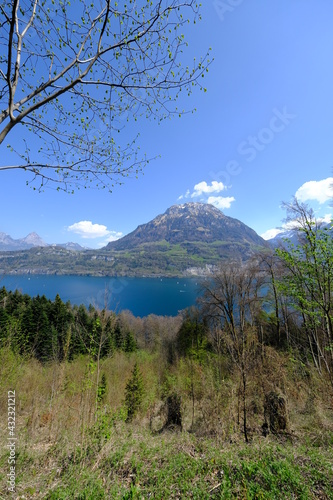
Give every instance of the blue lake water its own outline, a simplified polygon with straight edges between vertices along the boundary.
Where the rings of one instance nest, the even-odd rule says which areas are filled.
[[[9,290],[18,290],[31,296],[44,295],[52,301],[58,293],[64,302],[69,301],[73,304],[89,306],[89,304],[102,309],[107,303],[107,308],[119,312],[126,309],[131,311],[136,316],[145,316],[151,314],[175,316],[178,311],[194,305],[199,294],[199,280],[192,278],[133,278],[121,277],[117,278],[103,277],[77,276],[31,275],[17,275],[0,278],[0,287],[4,286]]]

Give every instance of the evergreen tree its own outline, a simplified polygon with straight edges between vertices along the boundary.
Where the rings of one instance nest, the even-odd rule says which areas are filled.
[[[120,323],[119,320],[116,323],[114,331],[114,341],[116,349],[122,349],[124,344],[124,340],[122,328]]]
[[[51,305],[50,310],[50,319],[54,327],[57,332],[58,352],[58,358],[61,362],[64,358],[64,352],[66,341],[68,338],[68,332],[73,319],[73,316],[70,310],[70,305],[63,302],[58,294],[57,294],[54,301]],[[69,346],[67,346],[68,351]]]
[[[123,346],[124,351],[129,353],[131,352],[135,352],[137,349],[137,344],[134,337],[133,333],[131,331],[127,331],[125,337],[124,344],[124,348]]]
[[[208,349],[207,330],[206,326],[199,316],[199,312],[194,307],[186,311],[183,322],[177,335],[176,346],[178,351],[181,356],[189,356],[195,359],[202,361],[205,353]]]
[[[131,376],[127,383],[125,390],[125,404],[127,411],[127,422],[131,421],[139,409],[141,405],[143,400],[144,390],[143,380],[142,375],[136,362],[132,371]]]

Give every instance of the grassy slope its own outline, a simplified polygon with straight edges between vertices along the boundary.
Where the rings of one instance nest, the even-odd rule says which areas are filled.
[[[97,453],[87,454],[84,461],[80,461],[71,454],[66,454],[58,448],[63,446],[62,442],[50,448],[25,449],[20,456],[16,467],[20,470],[17,490],[27,498],[68,499],[72,498],[101,499],[152,498],[156,499],[187,498],[205,499],[214,498],[232,499],[236,498],[257,499],[325,499],[333,498],[333,480],[331,448],[316,448],[299,444],[281,443],[261,438],[246,446],[242,443],[230,445],[216,440],[198,438],[187,433],[179,434],[171,433],[155,436],[134,425],[117,425],[104,447]]]
[[[197,369],[194,382],[196,396],[194,425],[192,426],[192,410],[189,390],[192,373],[190,364],[181,362],[168,373],[159,355],[140,352],[130,355],[120,353],[102,362],[101,371],[106,374],[107,382],[106,398],[96,416],[93,393],[96,379],[96,365],[89,363],[87,357],[82,357],[70,364],[42,366],[33,360],[22,360],[3,349],[0,373],[1,442],[6,442],[6,391],[15,387],[17,394],[17,494],[19,498],[36,499],[148,499],[227,498],[254,499],[316,499],[333,498],[333,419],[327,387],[311,370],[304,372],[303,367],[283,354],[274,360],[285,368],[279,374],[288,400],[290,431],[287,435],[262,437],[259,432],[263,419],[262,408],[253,404],[258,398],[258,382],[253,379],[249,397],[251,442],[246,446],[237,425],[237,380],[234,376],[224,379],[219,386],[209,380],[212,375],[212,364]],[[141,412],[132,423],[125,423],[123,405],[124,387],[135,360],[143,373],[146,392]],[[161,395],[169,383],[183,396],[184,432],[157,431],[162,427]],[[7,452],[2,447],[0,462],[0,497],[6,499]]]

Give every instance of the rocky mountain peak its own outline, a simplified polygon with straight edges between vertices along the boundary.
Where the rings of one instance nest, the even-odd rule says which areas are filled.
[[[238,220],[224,215],[221,211],[212,205],[201,203],[195,203],[191,202],[179,205],[173,205],[162,214],[159,215],[149,222],[138,226],[136,230],[122,238],[114,242],[109,243],[106,248],[110,250],[120,250],[133,249],[139,247],[140,245],[161,242],[166,242],[170,244],[178,244],[182,245],[187,242],[201,242],[207,244],[219,241],[222,242],[233,242],[244,243],[250,245],[265,245],[264,240],[257,235],[253,230]]]
[[[166,210],[165,215],[172,216],[183,216],[184,214],[194,216],[202,215],[206,215],[210,214],[216,217],[225,217],[223,213],[218,209],[214,206],[210,204],[197,202],[187,202],[189,203],[174,205],[170,207],[170,208]]]
[[[36,232],[31,232],[25,237],[21,239],[21,241],[29,245],[34,246],[48,246]]]
[[[33,232],[27,235],[26,237],[18,239],[14,239],[6,233],[0,233],[0,251],[7,251],[24,250],[35,247],[46,247],[47,245],[37,233]]]

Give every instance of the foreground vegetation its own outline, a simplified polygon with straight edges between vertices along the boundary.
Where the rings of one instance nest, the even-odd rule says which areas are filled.
[[[248,264],[230,263],[203,283],[203,291],[198,307],[185,311],[177,317],[156,317],[137,318],[128,312],[119,313],[64,304],[58,295],[53,303],[44,297],[30,297],[0,289],[0,402],[2,443],[8,440],[8,391],[15,391],[15,436],[16,498],[77,499],[182,498],[279,498],[333,498],[333,335],[332,331],[333,263],[333,243],[328,232],[317,227],[303,207],[295,204],[301,226],[298,246],[287,245],[272,253],[259,254]],[[1,449],[0,466],[1,496],[8,499],[8,448]]]
[[[78,499],[173,498],[333,498],[333,471],[332,466],[333,424],[331,402],[326,386],[316,373],[291,355],[267,351],[267,362],[280,372],[271,374],[265,382],[282,392],[288,400],[288,430],[263,437],[261,427],[264,420],[264,403],[261,374],[253,378],[249,395],[249,444],[245,443],[241,432],[237,377],[224,372],[222,381],[217,385],[211,362],[193,366],[185,359],[168,371],[159,354],[140,351],[133,353],[119,352],[103,361],[104,389],[99,385],[99,397],[95,398],[94,383],[96,372],[87,355],[72,362],[42,364],[33,359],[25,360],[4,349],[1,353],[1,414],[6,415],[6,396],[8,388],[15,388],[17,397],[17,481],[16,490],[18,498]],[[144,393],[137,415],[127,421],[126,386],[136,362],[142,374]],[[164,427],[166,419],[166,396],[171,386],[182,397],[182,429]],[[6,498],[8,453],[2,448],[1,463],[1,498]],[[7,433],[6,424],[2,418],[1,433],[6,440]]]

